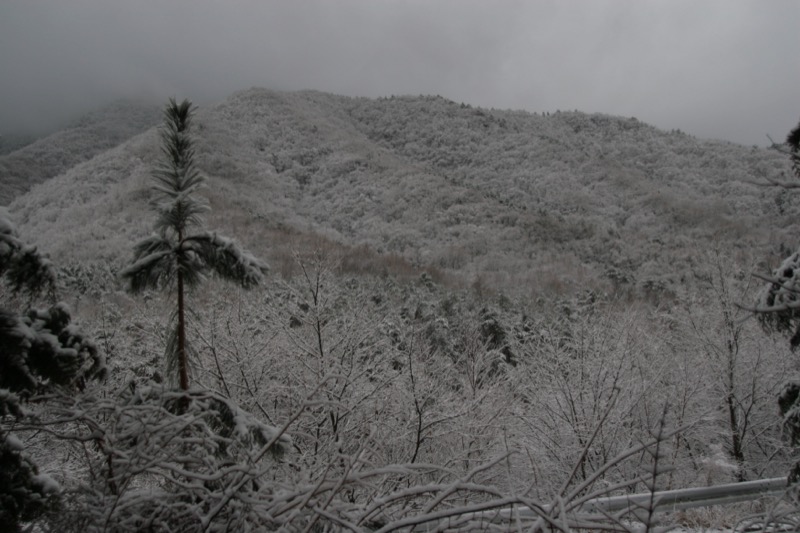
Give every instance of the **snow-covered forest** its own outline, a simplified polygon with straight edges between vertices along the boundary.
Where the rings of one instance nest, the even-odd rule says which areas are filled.
[[[653,516],[634,508],[610,517],[580,515],[581,503],[596,496],[698,486],[787,475],[797,462],[797,450],[785,436],[777,397],[800,369],[785,334],[766,331],[747,308],[756,305],[767,278],[798,246],[800,198],[787,186],[796,173],[786,151],[699,140],[678,131],[663,132],[633,118],[555,110],[544,114],[476,108],[435,96],[364,99],[313,92],[282,93],[253,88],[195,113],[191,127],[194,165],[206,183],[192,192],[208,204],[201,245],[250,252],[235,259],[269,267],[242,288],[208,272],[186,294],[190,387],[183,392],[169,360],[175,297],[162,279],[135,295],[126,291],[135,246],[153,233],[162,192],[153,189],[153,174],[164,157],[158,109],[127,102],[91,114],[68,128],[0,155],[0,200],[7,200],[0,227],[0,274],[6,275],[1,332],[17,339],[0,353],[0,461],[28,474],[14,478],[0,474],[0,521],[44,531],[240,531],[534,530],[601,527],[649,531],[658,526],[726,527],[774,509],[767,501]],[[496,511],[514,505],[542,511],[534,522],[496,517]],[[18,275],[28,265],[52,274],[42,292]],[[14,383],[9,369],[24,367],[36,382]]]

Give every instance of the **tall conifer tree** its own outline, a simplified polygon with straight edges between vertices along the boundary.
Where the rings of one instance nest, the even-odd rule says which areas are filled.
[[[174,291],[176,303],[172,332],[166,348],[167,366],[172,375],[177,371],[180,388],[185,390],[189,389],[189,347],[186,334],[187,305],[186,291],[204,279],[206,273],[211,272],[247,288],[260,283],[267,268],[264,264],[242,249],[233,240],[202,230],[202,214],[208,210],[208,205],[197,193],[205,181],[195,165],[193,142],[189,132],[194,110],[190,101],[185,100],[180,103],[171,98],[164,111],[164,122],[161,133],[163,159],[153,172],[155,197],[151,205],[156,213],[155,234],[139,242],[134,249],[134,263],[121,273],[129,283],[129,290],[135,294],[148,289],[163,289]]]

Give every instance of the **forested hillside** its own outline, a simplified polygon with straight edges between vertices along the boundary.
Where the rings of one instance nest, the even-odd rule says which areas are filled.
[[[193,386],[182,396],[163,354],[171,349],[174,294],[156,289],[129,296],[119,275],[132,263],[134,245],[154,232],[152,200],[163,202],[164,190],[154,192],[152,174],[165,155],[159,130],[119,126],[116,145],[102,150],[73,130],[71,163],[53,165],[55,174],[14,199],[7,208],[20,233],[5,230],[13,247],[0,261],[17,261],[25,240],[50,255],[58,274],[57,291],[109,369],[105,383],[79,383],[69,391],[26,391],[25,413],[5,412],[0,435],[20,435],[6,447],[37,464],[46,492],[59,501],[28,519],[58,531],[381,530],[434,526],[484,530],[489,516],[460,514],[516,506],[538,509],[543,517],[521,529],[557,524],[559,528],[653,526],[657,518],[628,511],[613,517],[576,518],[582,502],[592,497],[786,475],[796,454],[783,439],[776,401],[785,380],[799,370],[785,338],[766,334],[740,305],[752,302],[761,283],[749,274],[766,273],[797,246],[799,201],[792,192],[763,185],[788,179],[792,167],[786,154],[657,130],[635,119],[562,111],[539,113],[478,109],[439,97],[350,98],[315,92],[285,93],[252,88],[197,112],[192,122],[193,162],[207,181],[198,193],[210,203],[201,240],[231,251],[241,246],[271,266],[260,285],[243,291],[200,276],[186,296]],[[670,514],[658,518],[661,525],[727,526],[767,508],[743,504],[733,510]],[[0,158],[6,164],[36,148],[44,162],[61,150],[52,136]],[[153,246],[136,253],[144,267],[167,253]],[[8,288],[6,301],[21,310],[29,301]],[[120,116],[106,109],[91,123],[104,124]]]
[[[530,295],[549,290],[672,290],[685,279],[697,252],[713,246],[734,253],[756,252],[757,259],[776,258],[795,244],[798,201],[788,192],[757,185],[788,172],[788,160],[775,151],[695,139],[678,132],[663,132],[632,119],[563,111],[546,114],[475,109],[437,97],[402,97],[377,100],[344,98],[320,93],[278,93],[253,88],[197,114],[198,163],[214,184],[211,199],[242,217],[241,223],[318,233],[340,243],[398,255],[419,266],[433,267],[494,288],[526,287]],[[118,258],[121,243],[147,230],[136,217],[145,203],[150,161],[158,155],[153,132],[70,169],[12,206],[25,229],[44,238],[42,245],[69,260],[76,248],[87,249],[85,258]]]
[[[159,110],[157,106],[125,101],[119,101],[80,118],[59,131],[40,139],[32,141],[10,138],[0,146],[0,205],[5,205],[37,184],[64,173],[74,166],[85,161],[107,150],[156,125],[159,119]],[[20,148],[12,151],[6,150],[5,144],[11,146],[16,143],[22,144]]]
[[[22,148],[34,142],[38,137],[34,134],[18,133],[20,134],[8,134],[0,135],[0,156],[4,155]]]

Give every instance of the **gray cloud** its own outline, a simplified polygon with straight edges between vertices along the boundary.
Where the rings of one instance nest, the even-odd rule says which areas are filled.
[[[800,117],[800,103],[796,97],[800,74],[795,57],[799,42],[800,3],[788,0],[765,2],[754,0],[658,0],[643,2],[596,0],[589,2],[486,0],[369,0],[237,1],[189,0],[118,2],[99,0],[12,0],[0,6],[0,131],[44,127],[119,97],[137,97],[162,101],[168,96],[188,97],[206,104],[253,85],[279,89],[315,89],[350,95],[435,94],[481,106],[546,111],[573,109],[635,117],[665,129],[678,128],[698,136],[725,139],[748,144],[765,144],[767,132],[781,139]]]

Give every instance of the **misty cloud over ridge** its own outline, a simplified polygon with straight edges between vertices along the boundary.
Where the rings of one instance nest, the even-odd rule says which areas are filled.
[[[145,1],[113,3],[100,0],[4,2],[0,16],[0,132],[45,128],[119,97],[163,101],[167,96],[190,97],[201,105],[223,99],[232,92],[254,86],[285,90],[314,89],[347,95],[434,94],[480,106],[545,111],[568,109],[632,116],[665,129],[679,128],[695,135],[751,144],[767,144],[766,133],[781,138],[800,118],[796,92],[800,79],[795,57],[800,4],[788,1],[768,3],[742,0],[626,2],[606,0],[589,2],[523,1],[480,2],[475,0],[372,2],[366,0],[282,2]]]

